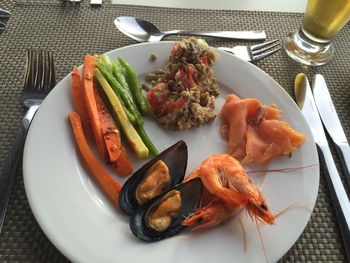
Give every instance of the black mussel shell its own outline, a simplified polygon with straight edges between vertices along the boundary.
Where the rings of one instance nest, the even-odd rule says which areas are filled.
[[[135,213],[131,216],[130,221],[130,228],[133,234],[140,239],[147,242],[153,242],[161,240],[172,236],[178,233],[186,227],[181,224],[185,219],[187,217],[197,211],[200,203],[203,187],[200,177],[198,177],[184,183],[177,185],[165,192],[150,200],[144,204],[138,207]],[[177,190],[181,192],[181,208],[177,216],[170,225],[165,231],[159,232],[148,227],[146,223],[145,217],[148,211],[152,206],[156,202],[160,199],[170,191]]]
[[[151,160],[134,173],[124,184],[119,195],[118,201],[121,211],[130,216],[136,209],[139,205],[136,199],[135,195],[137,186],[138,186],[146,174],[149,168],[159,160],[162,160],[168,167],[171,178],[170,188],[171,187],[178,184],[183,181],[186,172],[188,156],[187,146],[184,141],[179,141],[173,145],[162,152],[156,156]]]

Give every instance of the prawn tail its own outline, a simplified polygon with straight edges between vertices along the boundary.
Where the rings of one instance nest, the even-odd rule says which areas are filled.
[[[214,194],[226,203],[231,206],[234,205],[241,205],[239,206],[245,205],[248,201],[248,197],[238,192],[231,189],[223,188],[221,188],[221,189],[214,193]]]

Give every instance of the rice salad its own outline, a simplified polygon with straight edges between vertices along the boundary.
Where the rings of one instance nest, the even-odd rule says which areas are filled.
[[[202,39],[197,39],[193,37],[176,42],[172,49],[167,63],[164,69],[159,70],[156,72],[147,74],[146,79],[152,86],[147,93],[147,98],[150,103],[152,110],[152,114],[159,124],[170,129],[181,130],[200,126],[215,119],[216,115],[215,109],[215,99],[219,94],[219,88],[214,75],[213,66],[218,57],[218,53],[214,50]]]

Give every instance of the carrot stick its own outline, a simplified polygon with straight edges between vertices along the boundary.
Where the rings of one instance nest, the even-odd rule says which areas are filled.
[[[109,162],[113,162],[117,160],[121,152],[121,140],[120,133],[115,124],[114,120],[104,103],[97,90],[94,89],[96,103],[99,117],[101,124],[101,128],[102,134],[107,151],[109,158]]]
[[[89,116],[84,97],[84,92],[82,84],[82,82],[79,71],[77,67],[74,67],[72,73],[71,72],[72,79],[71,94],[75,111],[81,116],[81,119],[85,132],[91,128],[89,127],[90,123]]]
[[[96,144],[99,152],[104,161],[107,159],[107,150],[104,141],[101,128],[101,123],[99,118],[98,111],[95,98],[94,89],[93,74],[95,67],[94,60],[95,62],[95,57],[90,55],[86,55],[84,59],[83,72],[83,81],[84,95],[89,117],[91,121],[91,125]]]
[[[107,149],[109,156],[109,160],[117,174],[121,176],[125,176],[129,175],[133,172],[133,168],[132,163],[130,159],[126,150],[122,144],[121,141],[120,133],[115,124],[114,120],[104,103],[97,90],[95,90],[95,96],[99,115],[101,123],[101,127],[103,136]]]
[[[121,152],[118,158],[115,162],[112,163],[113,168],[114,168],[118,175],[122,176],[126,176],[131,174],[133,172],[133,168],[132,163],[130,159],[126,150],[122,144],[121,148]]]
[[[107,172],[102,165],[94,155],[91,150],[87,142],[82,128],[82,125],[79,114],[75,112],[70,112],[68,115],[71,124],[74,137],[80,153],[85,164],[90,171],[93,177],[95,178],[109,198],[117,207],[118,205],[118,196],[121,189],[121,185],[114,180]]]

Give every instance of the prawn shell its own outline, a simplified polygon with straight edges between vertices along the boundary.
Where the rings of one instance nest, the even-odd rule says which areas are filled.
[[[198,210],[200,203],[203,187],[202,183],[200,178],[195,178],[187,182],[177,185],[148,201],[144,204],[138,207],[135,213],[131,216],[130,221],[130,228],[133,234],[140,239],[147,242],[155,242],[173,236],[186,228],[182,223],[186,218]],[[153,203],[154,204],[162,198],[169,192],[173,190],[179,190],[181,194],[181,207],[176,218],[172,221],[170,225],[165,231],[159,232],[152,229],[147,226],[146,221],[146,217],[148,210],[152,208]]]
[[[186,172],[188,157],[188,153],[187,146],[185,142],[181,140],[176,143],[165,150],[156,156],[151,160],[145,164],[132,175],[124,184],[119,194],[118,202],[120,210],[127,215],[132,215],[140,205],[137,201],[136,196],[136,191],[137,187],[141,182],[147,173],[147,172],[157,161],[162,160],[168,167],[171,179],[170,188],[182,182],[184,178]]]

